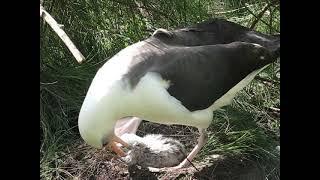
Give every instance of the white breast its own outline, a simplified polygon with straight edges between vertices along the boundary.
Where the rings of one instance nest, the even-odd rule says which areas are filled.
[[[160,74],[149,72],[143,77],[141,79],[134,89],[129,95],[127,103],[128,107],[128,115],[135,116],[153,122],[165,124],[177,124],[198,127],[204,128],[208,127],[211,121],[212,117],[212,113],[208,113],[206,110],[201,113],[197,112],[195,113],[191,112],[182,105],[181,102],[172,96],[166,91],[169,86],[169,82],[161,78]]]

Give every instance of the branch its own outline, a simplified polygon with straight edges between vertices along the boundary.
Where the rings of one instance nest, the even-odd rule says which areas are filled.
[[[173,23],[175,22],[175,20],[167,14],[160,11],[160,10],[150,7],[144,6],[146,5],[141,6],[137,6],[137,4],[132,4],[125,2],[117,0],[113,0],[113,2],[120,3],[118,4],[124,5],[135,8],[139,8],[139,12],[141,8],[142,9],[149,11],[152,11],[159,14],[160,15],[168,19]]]
[[[80,63],[85,59],[83,55],[81,53],[76,47],[67,35],[61,28],[61,27],[48,12],[44,10],[43,6],[40,3],[40,17],[42,17],[51,27],[62,40],[79,63]]]
[[[269,4],[276,3],[273,10],[271,7],[273,6],[269,6],[270,15],[269,18],[269,23],[272,28],[273,26],[273,13],[274,13],[276,8],[277,8],[278,5],[279,7],[280,2],[271,1],[271,2],[268,0]],[[273,32],[271,28],[269,28],[269,34],[272,34]]]
[[[269,113],[270,113],[278,117],[280,117],[280,109],[279,108],[269,107],[268,106]]]
[[[152,30],[151,22],[149,21],[149,17],[150,15],[148,11],[145,9],[141,7],[145,7],[144,6],[143,2],[138,0],[134,0],[135,3],[142,17],[143,17],[146,24],[146,26],[148,30]]]
[[[225,14],[231,13],[244,9],[246,9],[246,7],[241,7],[236,9],[225,11],[213,13],[216,15]],[[252,4],[250,5],[247,6],[250,7],[255,5],[257,4]]]
[[[251,11],[248,7],[246,3],[244,5],[246,9],[247,9],[249,13],[253,15],[255,18],[259,20],[270,28],[271,28],[276,32],[281,33],[279,31],[271,26],[269,25],[271,24],[269,24],[263,20],[262,21],[261,16],[260,18],[256,16],[258,15],[253,14],[255,13]]]
[[[145,6],[141,6],[140,8],[144,8],[144,9],[152,11],[161,15],[162,16],[166,17],[168,19],[173,23],[176,21],[165,13],[162,12],[156,9],[149,7]]]
[[[272,84],[280,84],[280,82],[265,78],[264,78],[260,76],[257,76],[254,78],[263,82],[271,83]]]
[[[280,113],[280,109],[279,108],[269,107],[269,110],[279,113]]]
[[[253,22],[250,27],[251,30],[254,29],[254,28],[258,22],[269,8],[272,4],[273,3],[268,3],[270,4],[266,4],[263,9],[257,16],[257,17]]]
[[[135,3],[137,7],[141,14],[144,18],[148,18],[149,16],[149,14],[146,10],[146,9],[141,8],[144,7],[143,2],[136,0],[134,0]]]

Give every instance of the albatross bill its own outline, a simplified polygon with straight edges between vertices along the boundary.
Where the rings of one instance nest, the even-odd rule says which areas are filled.
[[[117,145],[116,143],[120,143],[121,145],[125,147],[129,147],[128,143],[127,143],[120,138],[115,135],[114,135],[111,140],[107,145],[107,147],[118,155],[123,157],[124,156],[127,154],[118,146]]]

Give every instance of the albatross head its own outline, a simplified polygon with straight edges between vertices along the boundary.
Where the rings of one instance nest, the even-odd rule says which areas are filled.
[[[123,151],[116,145],[116,142],[121,144],[125,147],[128,147],[128,144],[123,141],[115,135],[115,131],[114,131],[117,120],[123,117],[124,108],[123,105],[123,98],[125,94],[122,83],[117,79],[113,80],[105,79],[112,76],[104,73],[109,72],[108,69],[101,68],[92,82],[81,108],[78,119],[78,126],[80,134],[84,141],[89,145],[100,149],[106,146],[111,149],[119,155],[124,155]]]
[[[107,147],[121,156],[125,155],[123,151],[115,143],[119,143],[128,148],[128,144],[115,135],[114,129],[117,119],[113,111],[106,108],[100,103],[92,104],[88,107],[86,100],[82,107],[79,115],[78,124],[80,134],[84,141],[89,145],[96,148],[100,149],[106,146]]]

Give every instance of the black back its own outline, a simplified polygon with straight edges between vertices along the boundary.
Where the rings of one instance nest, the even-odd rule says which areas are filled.
[[[222,19],[214,19],[206,21],[184,28],[178,29],[171,31],[164,31],[160,30],[155,32],[153,36],[160,40],[164,43],[168,45],[175,46],[199,46],[204,45],[225,44],[237,41],[255,43],[259,44],[267,48],[273,52],[280,53],[280,35],[269,35],[263,34],[259,32],[251,30],[248,28],[232,22]],[[281,54],[276,54],[277,57]]]
[[[169,94],[180,100],[183,105],[191,111],[204,109],[208,107],[249,74],[254,71],[274,61],[280,52],[280,42],[279,37],[263,35],[249,30],[239,25],[223,20],[214,20],[198,24],[192,27],[173,31],[158,31],[150,38],[145,40],[146,44],[136,50],[136,54],[133,59],[129,72],[124,77],[131,83],[131,87],[134,88],[142,77],[148,72],[157,72],[165,79],[170,81]],[[250,42],[259,44],[262,46],[256,46]]]

